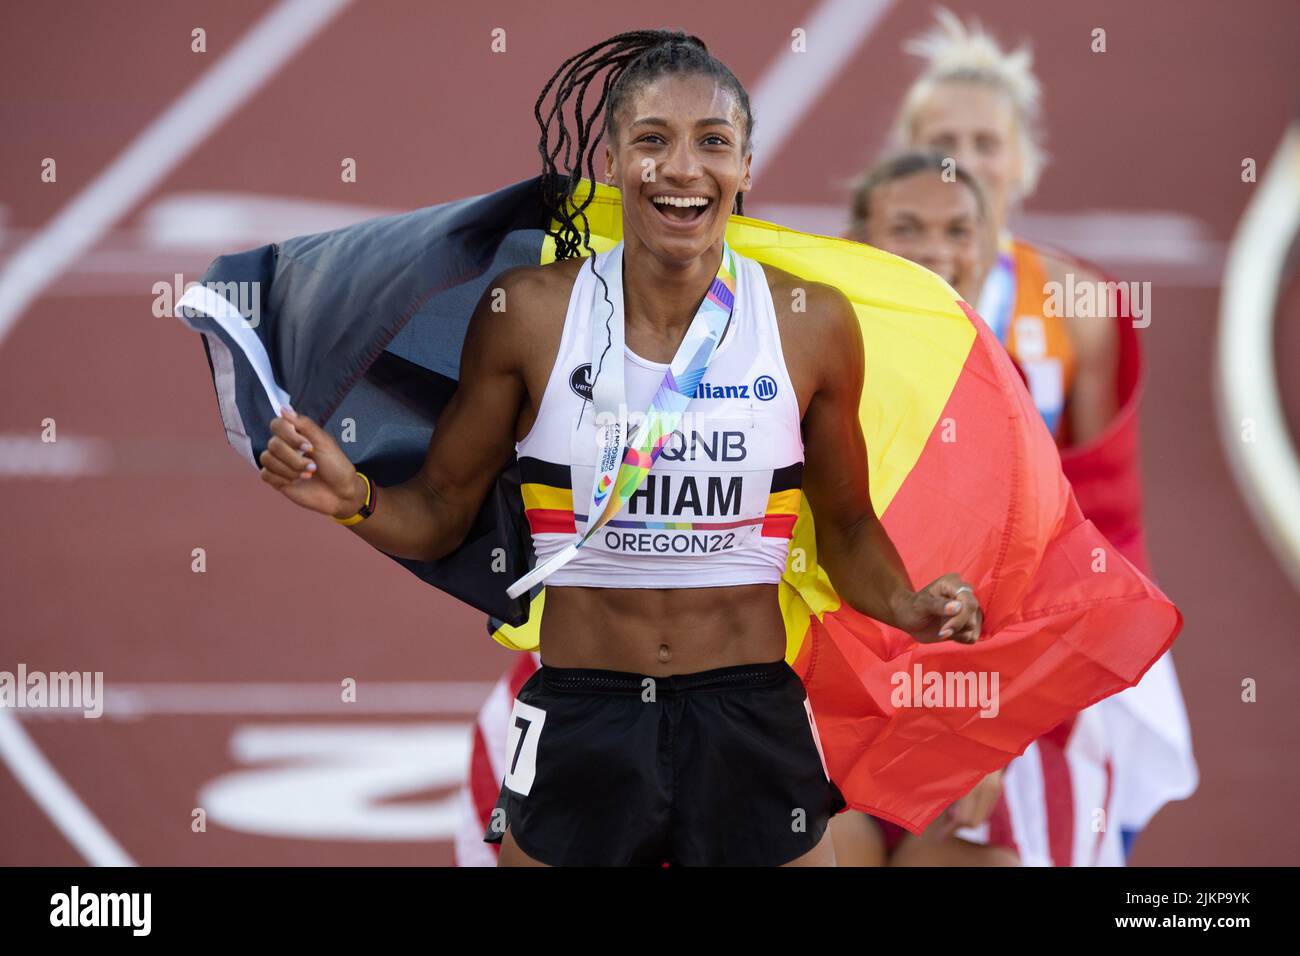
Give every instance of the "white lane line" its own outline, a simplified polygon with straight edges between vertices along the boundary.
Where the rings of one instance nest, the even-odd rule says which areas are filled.
[[[112,457],[109,443],[101,439],[67,436],[52,442],[44,442],[38,436],[15,434],[0,434],[0,479],[13,478],[59,478],[106,474],[111,469]]]
[[[1300,124],[1291,125],[1246,208],[1230,247],[1221,297],[1215,371],[1216,406],[1220,437],[1242,497],[1263,535],[1296,586],[1300,590],[1300,461],[1292,442],[1279,393],[1273,347],[1273,328],[1288,252],[1300,228]],[[1253,422],[1254,434],[1248,437],[1248,422]]]
[[[56,482],[71,478],[164,477],[185,477],[221,481],[247,473],[246,468],[225,444],[215,445],[209,441],[192,440],[165,433],[148,436],[101,438],[60,434],[57,442],[44,443],[37,435],[30,433],[0,433],[0,480]]]
[[[0,707],[0,757],[30,796],[88,863],[95,866],[134,866],[135,862],[117,842],[62,778],[28,736],[13,711],[6,707]]]
[[[805,23],[791,22],[789,27],[806,29],[807,52],[794,52],[791,37],[751,90],[751,101],[757,125],[751,170],[757,182],[759,168],[775,157],[812,107],[859,49],[892,4],[894,0],[823,0]]]
[[[354,702],[343,702],[340,682],[282,683],[263,682],[127,683],[108,682],[105,686],[104,713],[106,717],[124,719],[163,715],[171,716],[303,714],[348,716],[362,714],[465,715],[477,713],[494,686],[490,682],[456,681],[401,682],[358,679]]]
[[[212,133],[346,6],[350,0],[282,0],[137,137],[94,181],[66,205],[8,262],[0,276],[0,346],[32,301]]]
[[[1090,210],[1071,213],[1049,212],[1021,212],[1012,217],[1013,234],[1056,247],[1102,267],[1139,271],[1136,277],[1189,287],[1219,287],[1227,244],[1215,238],[1202,220],[1174,210]],[[746,211],[757,217],[819,235],[842,236],[848,224],[849,206],[847,195],[843,204],[756,202]]]
[[[244,248],[275,241],[287,235],[300,236],[335,230],[366,220],[406,212],[401,208],[233,191],[195,191],[162,194],[140,213],[138,241],[142,247],[173,253],[178,250],[195,249],[207,252],[213,249]]]
[[[1074,212],[1023,211],[1012,214],[1011,227],[1014,235],[1045,242],[1062,244],[1069,253],[1085,258],[1121,258],[1152,263],[1202,267],[1207,264],[1207,252],[1216,253],[1221,267],[1224,247],[1204,221],[1178,210],[1093,208]]]

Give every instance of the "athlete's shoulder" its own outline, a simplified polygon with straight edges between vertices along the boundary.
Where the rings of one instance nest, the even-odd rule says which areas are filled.
[[[539,335],[544,336],[555,329],[562,327],[577,273],[585,260],[563,260],[546,264],[514,266],[496,275],[484,290],[477,312],[481,314],[495,314],[503,317],[503,331],[518,339],[527,340]]]
[[[511,292],[519,293],[528,303],[539,304],[561,298],[567,303],[578,273],[586,259],[568,259],[542,264],[528,264],[512,267],[497,275],[489,286],[489,290],[502,289],[508,297]]]
[[[521,265],[504,270],[491,278],[483,291],[469,323],[462,350],[462,365],[483,362],[504,368],[529,370],[543,353],[554,354],[562,335],[569,296],[580,263],[567,260],[544,265]]]

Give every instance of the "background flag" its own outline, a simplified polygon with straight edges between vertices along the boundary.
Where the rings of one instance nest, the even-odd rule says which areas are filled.
[[[984,776],[1081,708],[1134,684],[1176,637],[1182,616],[1159,590],[1082,517],[1049,434],[998,340],[941,279],[921,267],[867,246],[733,215],[726,240],[741,254],[843,290],[856,306],[866,350],[866,382],[859,410],[870,461],[872,499],[918,587],[951,570],[971,581],[985,611],[984,636],[976,646],[923,645],[844,606],[817,561],[812,515],[802,503],[779,596],[787,631],[787,658],[804,679],[832,777],[851,805],[919,831]],[[295,408],[338,434],[344,417],[356,420],[358,441],[344,450],[381,485],[402,482],[418,471],[439,413],[454,389],[466,324],[489,280],[508,267],[554,259],[537,177],[496,192],[218,258],[202,283],[221,292],[232,282],[256,282],[261,312],[255,329],[209,301],[202,314],[177,313],[202,334],[228,439],[253,465],[269,440],[274,398],[282,388]],[[493,637],[516,650],[535,649],[546,589],[510,601],[504,589],[534,562],[515,462],[500,474],[462,548],[436,563],[396,560],[431,584],[488,613]],[[603,251],[622,238],[618,191],[600,185],[588,212],[594,249]],[[181,303],[203,301],[200,289]]]
[[[1137,685],[1109,698],[1099,704],[1114,765],[1115,791],[1111,824],[1117,823],[1128,832],[1142,830],[1165,803],[1189,797],[1198,787],[1199,773],[1192,746],[1190,725],[1171,654],[1164,654]],[[1061,450],[1062,467],[1082,510],[1112,544],[1141,572],[1152,577],[1143,524],[1138,425],[1138,415],[1144,380],[1142,353],[1126,295],[1118,297],[1115,313],[1118,336],[1117,412],[1103,432],[1088,442]],[[1114,280],[1095,266],[1052,249],[1054,256],[1074,263],[1077,271],[1099,274],[1105,282]]]

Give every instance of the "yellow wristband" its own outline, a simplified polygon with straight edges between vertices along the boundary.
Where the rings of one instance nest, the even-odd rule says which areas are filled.
[[[351,526],[363,520],[373,514],[375,504],[377,496],[377,488],[365,474],[358,472],[357,474],[365,481],[367,490],[365,499],[360,509],[353,515],[347,518],[339,518],[331,515],[332,520],[344,526]]]

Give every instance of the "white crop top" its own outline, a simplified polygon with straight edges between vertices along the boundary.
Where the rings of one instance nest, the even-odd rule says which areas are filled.
[[[799,511],[804,454],[798,401],[783,358],[773,301],[761,264],[738,254],[735,305],[731,320],[697,392],[639,490],[624,504],[623,509],[579,550],[575,558],[546,578],[545,585],[664,589],[778,582],[786,568],[789,540]],[[535,424],[516,448],[521,471],[522,495],[539,565],[586,530],[597,448],[591,389],[591,309],[593,296],[603,291],[588,261],[579,271],[569,302],[562,338]],[[670,363],[650,362],[625,348],[626,398],[635,423],[647,408]],[[601,253],[596,264],[603,271],[608,253]]]

